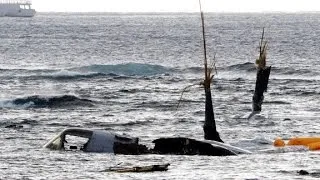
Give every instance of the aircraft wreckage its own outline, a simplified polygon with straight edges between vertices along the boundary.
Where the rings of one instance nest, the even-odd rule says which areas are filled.
[[[228,156],[230,155],[245,154],[251,154],[252,152],[233,146],[227,144],[222,141],[216,128],[215,120],[212,102],[211,89],[210,85],[214,76],[213,72],[215,69],[213,62],[213,67],[208,67],[205,34],[204,19],[200,3],[200,8],[202,24],[202,28],[204,56],[204,66],[205,78],[201,84],[204,88],[205,92],[205,122],[203,128],[205,141],[182,137],[170,137],[155,139],[153,148],[149,148],[143,144],[139,144],[139,138],[125,136],[112,133],[102,130],[96,130],[73,128],[65,129],[49,141],[44,147],[53,150],[63,150],[93,152],[102,152],[118,154],[136,155],[145,154],[165,154],[188,155]],[[263,94],[267,89],[271,67],[266,65],[267,43],[264,39],[264,28],[263,30],[259,48],[259,56],[256,61],[257,73],[255,88],[252,103],[252,112],[249,116],[248,119],[260,112],[264,97]],[[320,138],[295,138],[294,140],[290,141],[286,144],[282,139],[278,139],[273,143],[281,152],[285,152],[284,148],[288,146],[294,146],[298,147],[298,150],[320,150]],[[80,140],[75,142],[74,139]],[[266,150],[262,152],[269,152]]]

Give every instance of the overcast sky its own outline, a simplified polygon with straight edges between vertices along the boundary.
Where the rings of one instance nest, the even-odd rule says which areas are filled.
[[[33,0],[33,7],[39,12],[197,12],[199,8],[198,5],[198,0]],[[290,12],[313,11],[320,11],[320,0],[202,0],[203,8],[205,11],[209,12],[266,12],[275,11]]]

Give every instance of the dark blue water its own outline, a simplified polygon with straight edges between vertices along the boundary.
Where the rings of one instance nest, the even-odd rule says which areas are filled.
[[[166,136],[181,136],[203,139],[202,127],[204,120],[204,94],[201,86],[195,86],[184,93],[179,109],[177,106],[181,93],[186,86],[201,83],[203,76],[203,56],[200,14],[39,14],[33,18],[0,18],[0,111],[2,115],[0,119],[0,179],[183,179],[277,179],[318,178],[313,176],[300,177],[295,171],[303,169],[317,173],[319,161],[317,152],[245,155],[233,157],[169,156],[150,155],[142,156],[117,156],[106,154],[98,154],[51,151],[41,148],[49,139],[61,130],[68,127],[75,127],[99,129],[140,137],[142,142],[152,147],[151,140]],[[216,56],[217,73],[214,79],[212,91],[218,130],[224,141],[253,151],[273,147],[269,144],[275,137],[310,136],[318,136],[320,129],[318,122],[320,115],[320,47],[320,14],[205,14],[208,49],[208,53],[211,59]],[[260,114],[249,120],[245,120],[251,110],[251,102],[255,81],[255,60],[258,55],[258,46],[263,26],[269,43],[267,64],[272,66],[268,91]],[[117,174],[101,171],[117,164],[131,165],[169,162],[171,165],[168,172],[139,174]]]

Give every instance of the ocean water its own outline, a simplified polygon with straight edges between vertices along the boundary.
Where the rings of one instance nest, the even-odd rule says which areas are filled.
[[[271,14],[224,14],[206,13],[205,18],[208,48],[208,53],[211,58],[215,56],[217,69],[212,88],[213,101],[218,131],[225,142],[254,152],[254,154],[230,157],[141,155],[135,156],[92,153],[51,151],[41,147],[53,136],[65,128],[72,127],[99,129],[139,137],[143,143],[152,148],[152,140],[160,137],[177,136],[203,139],[202,126],[204,122],[204,90],[198,85],[203,79],[203,56],[200,13],[170,14],[97,14],[39,13],[33,18],[1,18],[0,25],[0,156],[0,179],[314,179],[319,178],[319,152],[260,153],[259,150],[272,148],[272,141],[277,137],[288,138],[298,136],[319,136],[320,128],[320,14],[287,14],[283,13]],[[268,90],[261,113],[249,120],[245,119],[250,113],[256,73],[254,62],[257,57],[259,42],[263,26],[265,29],[265,36],[269,43],[267,64],[272,66]],[[119,164],[126,166],[146,165],[160,163],[171,163],[168,172],[142,173],[112,173],[104,170]],[[296,172],[305,169],[311,175],[301,176]],[[180,101],[182,90],[189,85],[196,85],[187,90]]]

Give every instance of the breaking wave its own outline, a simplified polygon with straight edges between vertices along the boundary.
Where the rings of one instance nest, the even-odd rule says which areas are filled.
[[[245,63],[237,64],[226,67],[225,70],[233,70],[231,71],[238,70],[252,72],[256,71],[256,67],[254,63],[248,62]]]
[[[73,68],[65,69],[54,70],[50,69],[38,69],[34,70],[22,69],[0,69],[0,73],[2,70],[3,76],[8,77],[18,77],[28,79],[44,79],[65,80],[84,79],[88,78],[107,77],[124,77],[141,76],[145,77],[148,76],[152,76],[170,73],[172,70],[169,68],[159,65],[146,64],[138,63],[125,63],[127,64],[104,65],[94,64],[96,65],[85,66]]]
[[[151,76],[159,74],[163,74],[167,73],[171,70],[170,69],[160,65],[156,65],[137,63],[125,63],[127,64],[107,65],[93,65],[76,68],[75,70],[91,72],[106,74],[122,75],[129,76]]]
[[[320,73],[307,67],[301,68],[302,67],[296,68],[295,66],[291,67],[282,67],[272,66],[272,74],[287,75],[293,75],[312,76],[319,76],[320,74]],[[256,72],[256,65],[253,63],[249,62],[245,62],[245,63],[236,64],[224,67],[217,67],[218,72],[221,71],[239,71],[252,72]],[[185,70],[187,70],[187,72],[196,73],[203,72],[204,70],[204,68],[199,66],[200,67],[189,67]]]
[[[244,63],[232,65],[225,67],[217,67],[218,72],[219,71],[221,70],[230,71],[245,71],[252,72],[256,71],[256,68],[255,64],[250,62],[245,62],[247,63]],[[204,67],[200,66],[202,67],[198,66],[200,67],[190,67],[186,69],[190,72],[198,73],[201,72],[201,73],[204,71]]]
[[[298,69],[293,66],[294,67],[272,67],[272,71],[278,74],[287,75],[309,75],[307,76],[319,75],[318,73],[309,69],[307,69],[299,67],[299,69]]]
[[[296,67],[280,67],[272,66],[272,73],[274,73],[284,75],[297,75],[314,76],[318,76],[319,74],[318,72],[305,68],[301,68],[297,69]],[[240,71],[255,72],[256,70],[256,66],[255,64],[250,62],[246,62],[246,63],[232,65],[225,68],[223,68],[223,70],[234,71]]]
[[[67,95],[48,97],[43,97],[36,95],[34,96],[30,96],[21,98],[17,98],[13,100],[11,100],[0,102],[0,107],[5,108],[12,108],[16,107],[25,108],[61,108],[79,106],[94,106],[93,102],[92,100],[79,98],[75,96],[71,95]]]

